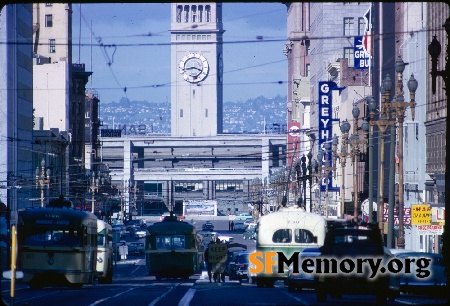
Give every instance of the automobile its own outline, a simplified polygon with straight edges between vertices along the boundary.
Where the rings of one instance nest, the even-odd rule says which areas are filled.
[[[252,218],[247,218],[244,222],[244,226],[247,227],[250,225],[248,224],[254,223],[254,219]]]
[[[400,252],[394,255],[398,259],[404,262],[407,260],[411,260],[411,264],[410,269],[412,273],[400,273],[398,276],[399,288],[400,292],[422,295],[433,296],[442,296],[445,292],[447,283],[446,274],[445,275],[446,268],[442,254],[422,252],[415,252],[411,251],[409,252]],[[417,275],[422,270],[422,275],[426,275],[424,271],[430,271],[430,277],[422,278]],[[429,262],[429,266],[421,265],[425,263],[421,258],[426,258]]]
[[[219,235],[217,238],[223,243],[230,243],[234,241],[234,237],[230,236]]]
[[[132,242],[128,244],[128,254],[135,254],[144,255],[145,251],[145,247],[143,242]]]
[[[234,231],[244,231],[245,229],[245,227],[244,222],[235,222],[234,225]]]
[[[235,220],[244,221],[248,218],[252,218],[252,216],[248,213],[240,213],[240,214],[235,216]]]
[[[243,238],[244,240],[249,239],[256,239],[256,224],[252,223],[245,229],[245,230],[243,234]]]
[[[377,257],[385,258],[385,252],[380,231],[375,227],[367,226],[367,227],[352,225],[346,226],[337,226],[330,229],[326,233],[323,246],[320,247],[321,256],[326,257],[332,257],[338,259]],[[318,302],[325,302],[328,293],[333,297],[339,298],[344,294],[372,294],[376,295],[376,305],[386,304],[387,299],[391,293],[390,288],[390,274],[385,274],[379,275],[372,279],[369,276],[370,271],[366,269],[364,274],[353,274],[327,273],[315,274],[316,288],[316,297]]]
[[[247,251],[247,246],[242,244],[236,243],[235,244],[234,242],[227,245],[227,260],[225,264],[224,276],[225,275],[230,275],[228,274],[229,270],[229,264],[231,261],[233,257],[233,254],[239,252],[243,252]]]
[[[234,252],[231,260],[228,265],[228,270],[229,280],[237,280],[241,283],[244,279],[249,280],[248,268],[249,266],[249,252]]]
[[[202,230],[205,231],[213,231],[214,229],[214,225],[209,221],[208,221],[202,225]]]
[[[138,230],[134,233],[134,237],[137,239],[141,238],[145,238],[147,234],[147,231],[142,229],[139,230]]]
[[[295,290],[300,291],[304,288],[315,289],[316,285],[316,281],[313,274],[304,273],[300,268],[298,273],[294,273],[293,269],[293,265],[289,266],[287,281],[288,290],[293,293]],[[301,267],[304,259],[317,257],[321,255],[320,247],[308,247],[310,248],[305,248],[300,252],[299,257],[299,267]]]

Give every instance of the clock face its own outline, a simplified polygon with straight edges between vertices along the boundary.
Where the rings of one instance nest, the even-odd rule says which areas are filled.
[[[207,77],[209,70],[209,65],[205,57],[197,53],[191,53],[181,59],[179,66],[179,70],[185,81],[192,83],[197,83],[203,80]]]

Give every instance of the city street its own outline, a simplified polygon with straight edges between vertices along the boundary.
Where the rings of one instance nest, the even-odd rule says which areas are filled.
[[[14,305],[65,305],[69,306],[90,305],[106,305],[110,306],[127,304],[136,306],[159,305],[314,305],[376,305],[375,296],[365,295],[344,295],[339,299],[328,298],[327,302],[317,304],[314,290],[290,293],[282,281],[276,282],[274,288],[257,288],[255,284],[251,284],[245,281],[241,284],[237,281],[231,281],[227,278],[225,283],[209,283],[206,271],[192,276],[186,281],[179,279],[164,279],[157,281],[152,277],[147,275],[144,256],[129,255],[126,260],[118,261],[115,266],[113,283],[106,285],[101,284],[85,285],[81,289],[57,288],[48,287],[38,290],[32,290],[24,284],[17,283],[15,292]],[[387,305],[404,305],[445,304],[443,299],[432,298],[410,295],[402,295],[394,301],[390,301]],[[242,232],[229,232],[227,221],[213,221],[218,233],[234,237],[234,241],[248,246],[248,250],[255,250],[255,242],[242,239]],[[2,280],[2,297],[7,305],[12,305],[9,280]],[[201,227],[204,221],[199,221],[196,227]],[[136,239],[127,237],[127,241],[136,241]]]

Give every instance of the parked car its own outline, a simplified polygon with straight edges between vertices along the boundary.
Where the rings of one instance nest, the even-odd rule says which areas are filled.
[[[214,229],[214,225],[209,221],[208,221],[202,225],[202,230],[205,231],[213,231]]]
[[[223,243],[230,243],[234,241],[234,237],[230,236],[219,235],[217,238]]]
[[[287,280],[288,290],[293,293],[296,290],[300,291],[305,288],[315,289],[316,285],[316,281],[313,274],[308,274],[303,272],[300,268],[298,273],[294,273],[293,268],[293,264],[289,267]],[[301,267],[304,259],[317,257],[321,255],[320,248],[318,247],[311,247],[303,249],[299,255],[299,267]]]
[[[245,226],[243,222],[235,222],[234,225],[234,231],[243,231],[245,230]]]
[[[404,262],[407,259],[415,259],[411,264],[410,269],[412,273],[401,273],[398,275],[399,289],[401,293],[410,293],[422,295],[434,296],[436,295],[441,296],[445,293],[447,282],[445,271],[446,269],[442,254],[433,253],[417,252],[409,251],[411,252],[399,252],[394,256]],[[416,277],[418,269],[430,271],[429,277],[425,278]],[[429,266],[425,268],[424,266],[417,265],[417,263],[420,258],[425,258],[429,260]]]
[[[132,242],[128,244],[128,254],[135,254],[144,255],[145,251],[145,247],[143,242]]]
[[[229,279],[232,280],[237,280],[241,283],[244,279],[249,280],[248,268],[249,266],[249,252],[235,252],[228,266],[228,271]]]
[[[249,239],[256,239],[256,226],[251,226],[254,224],[250,224],[245,230],[243,234],[243,238],[244,240]]]
[[[134,237],[137,239],[141,238],[145,238],[147,235],[147,231],[143,229],[139,229],[141,230],[137,230],[134,234]]]
[[[380,232],[377,228],[354,226],[349,226],[345,227],[335,227],[329,230],[325,236],[324,245],[320,248],[321,256],[340,259],[362,257],[384,257],[385,253]],[[353,294],[358,293],[376,295],[376,301],[377,305],[385,304],[390,293],[390,274],[379,275],[374,279],[370,279],[369,275],[370,271],[366,271],[368,274],[350,274],[346,275],[338,274],[315,274],[317,302],[324,302],[328,293],[333,297],[340,297],[344,294]]]
[[[254,219],[252,218],[247,218],[244,222],[244,226],[247,227],[250,225],[248,224],[254,223]]]
[[[225,264],[225,269],[224,273],[225,275],[229,275],[229,263],[232,261],[234,253],[243,252],[247,251],[247,246],[242,244],[236,243],[232,243],[227,245],[227,260]]]
[[[245,221],[247,218],[251,218],[252,216],[250,214],[246,213],[240,213],[240,214],[235,216],[235,220]]]

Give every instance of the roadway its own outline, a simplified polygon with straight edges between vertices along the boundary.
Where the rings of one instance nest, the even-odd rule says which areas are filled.
[[[119,305],[147,306],[188,305],[212,305],[216,306],[223,305],[367,305],[376,305],[375,296],[367,295],[345,295],[339,299],[329,299],[324,303],[317,303],[313,289],[290,293],[283,282],[276,282],[274,288],[258,288],[253,284],[246,282],[231,281],[227,279],[225,283],[208,283],[206,271],[192,276],[189,280],[173,279],[164,279],[157,282],[154,277],[147,275],[144,256],[130,255],[126,260],[118,261],[115,266],[112,284],[98,284],[86,285],[79,289],[47,287],[39,290],[32,290],[24,284],[18,283],[14,295],[14,304],[11,298],[10,280],[2,280],[2,299],[8,305],[57,305],[74,306],[87,305],[91,306],[98,305],[112,306]],[[394,301],[389,301],[387,305],[428,305],[445,304],[445,300],[423,296],[407,295],[402,295]],[[216,232],[234,237],[235,242],[246,244],[249,250],[255,249],[255,242],[242,239],[242,232],[228,232],[228,221],[213,221]],[[194,225],[200,228],[204,221],[200,221]],[[127,241],[137,241],[133,238],[127,237]]]

